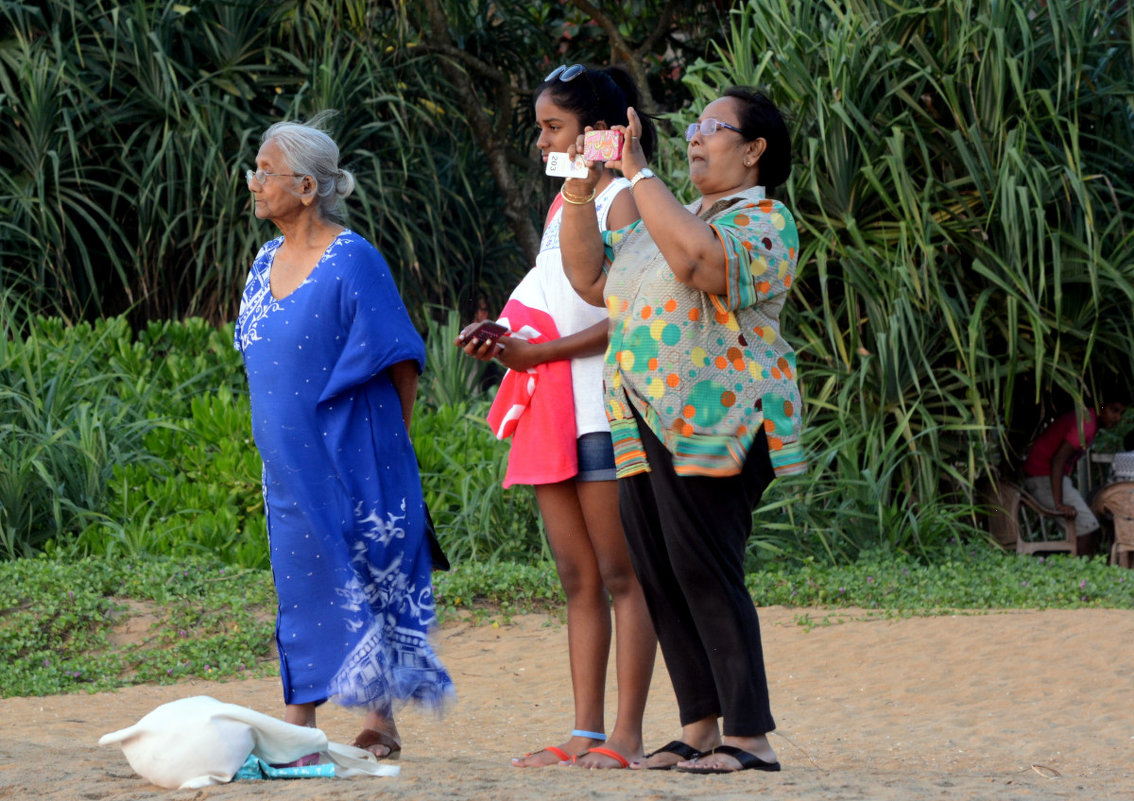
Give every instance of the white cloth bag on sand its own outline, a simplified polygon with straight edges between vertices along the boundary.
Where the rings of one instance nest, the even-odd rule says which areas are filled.
[[[167,789],[192,789],[229,782],[251,753],[271,764],[286,763],[317,752],[321,762],[334,762],[336,777],[369,776],[396,776],[399,766],[381,763],[367,750],[330,742],[322,730],[287,723],[239,705],[228,704],[206,696],[195,696],[163,704],[146,715],[133,726],[104,735],[98,745],[120,745],[133,770],[154,784]]]

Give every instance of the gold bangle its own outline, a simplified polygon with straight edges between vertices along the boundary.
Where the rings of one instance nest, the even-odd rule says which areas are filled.
[[[593,201],[596,195],[596,190],[592,190],[590,194],[584,198],[577,196],[570,195],[565,189],[561,189],[560,193],[564,200],[569,203],[575,205],[585,205]]]

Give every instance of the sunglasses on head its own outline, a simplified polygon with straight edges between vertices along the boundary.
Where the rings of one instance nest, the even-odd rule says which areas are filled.
[[[544,82],[547,83],[554,81],[557,77],[560,82],[567,83],[582,75],[586,78],[586,83],[595,102],[595,108],[598,109],[602,107],[602,101],[588,72],[586,67],[581,64],[574,64],[569,66],[563,65],[556,68],[545,77]]]
[[[561,65],[548,74],[544,79],[544,82],[549,82],[557,78],[563,82],[569,82],[585,72],[587,68],[580,64],[575,64],[571,65]]]

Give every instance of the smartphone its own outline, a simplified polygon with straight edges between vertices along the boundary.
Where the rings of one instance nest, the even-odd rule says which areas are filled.
[[[549,176],[568,178],[587,178],[589,174],[587,163],[582,155],[577,155],[573,161],[569,159],[566,153],[549,152],[545,174]]]
[[[591,162],[597,161],[602,162],[620,160],[623,142],[623,135],[620,131],[604,130],[593,130],[585,133],[583,157],[586,161]]]
[[[461,340],[463,343],[473,340],[488,340],[494,342],[501,336],[508,334],[508,329],[494,322],[488,320],[480,322],[477,326],[466,333]]]

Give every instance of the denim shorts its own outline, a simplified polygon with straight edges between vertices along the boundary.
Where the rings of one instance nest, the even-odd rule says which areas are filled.
[[[616,480],[615,461],[611,435],[607,432],[591,432],[577,438],[578,472],[574,480],[585,482]]]

